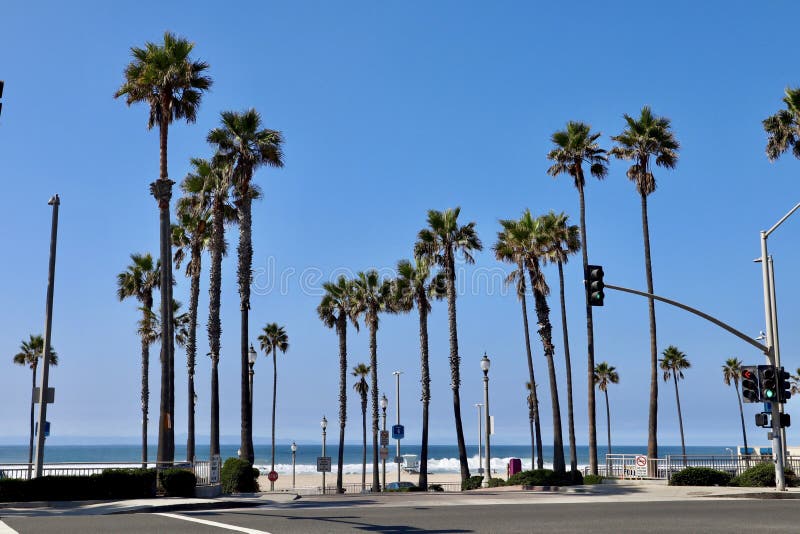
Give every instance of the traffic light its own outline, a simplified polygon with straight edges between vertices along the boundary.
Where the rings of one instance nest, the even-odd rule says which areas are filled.
[[[742,383],[742,393],[745,403],[754,403],[759,402],[760,398],[758,382],[758,366],[743,366],[741,371]]]
[[[587,280],[590,305],[593,306],[604,306],[604,283],[603,279],[604,273],[602,266],[596,265],[587,265]]]
[[[777,379],[775,366],[769,365],[758,365],[759,382],[761,393],[761,401],[766,402],[777,402],[778,398]]]
[[[790,414],[782,413],[780,415],[780,427],[782,428],[786,428],[790,426],[791,424],[790,418]]]
[[[778,390],[778,402],[783,403],[787,402],[791,396],[790,386],[789,382],[790,374],[784,370],[784,367],[780,367],[777,372]]]
[[[771,426],[769,420],[769,413],[765,412],[755,414],[755,425],[764,428],[768,428]]]

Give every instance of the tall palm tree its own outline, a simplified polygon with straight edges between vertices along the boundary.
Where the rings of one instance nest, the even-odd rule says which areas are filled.
[[[392,302],[392,285],[389,280],[381,278],[376,270],[371,270],[367,272],[359,272],[354,282],[355,298],[354,302],[357,313],[364,315],[364,322],[369,329],[369,335],[371,382],[373,453],[373,471],[372,492],[380,492],[380,484],[378,464],[378,442],[379,418],[377,368],[377,333],[380,313],[393,311]]]
[[[540,217],[548,237],[546,241],[545,254],[543,258],[545,263],[556,263],[558,268],[561,312],[562,333],[566,371],[566,377],[568,408],[568,427],[570,450],[570,468],[572,473],[577,473],[577,457],[574,421],[572,375],[565,298],[563,265],[568,262],[569,256],[581,250],[580,231],[578,226],[568,224],[568,216],[563,212],[559,214],[552,211]]]
[[[366,488],[366,468],[367,446],[367,435],[366,414],[368,399],[369,385],[365,378],[370,374],[370,366],[360,363],[353,368],[352,375],[360,379],[354,385],[354,390],[360,395],[362,415],[362,435],[363,439],[362,454],[362,476],[361,489],[363,494]]]
[[[482,250],[482,244],[475,230],[475,222],[459,225],[458,220],[460,207],[444,211],[429,210],[427,216],[428,227],[420,230],[415,248],[415,256],[425,258],[430,264],[439,266],[444,272],[446,280],[446,292],[448,303],[449,345],[449,359],[451,374],[451,383],[461,478],[464,482],[470,475],[467,459],[461,415],[460,398],[460,359],[457,335],[455,272],[455,257],[460,252],[467,263],[474,263],[473,251]]]
[[[359,309],[357,305],[354,286],[353,282],[341,275],[334,283],[328,282],[323,284],[324,294],[317,308],[318,315],[327,328],[336,328],[339,344],[339,360],[340,365],[339,386],[339,422],[340,430],[338,452],[337,493],[342,493],[343,457],[346,420],[346,391],[347,369],[347,324],[348,318],[358,332],[359,325],[358,321]]]
[[[207,197],[210,204],[211,218],[209,286],[209,315],[207,326],[209,345],[209,354],[211,361],[210,452],[211,456],[220,455],[219,426],[219,389],[218,370],[220,354],[221,328],[220,316],[221,308],[221,275],[222,259],[226,252],[225,233],[225,225],[236,218],[236,211],[230,202],[230,191],[232,186],[231,169],[230,165],[219,159],[208,160],[196,158],[191,160],[193,171],[186,179],[201,183],[201,194]]]
[[[173,258],[176,270],[180,270],[182,262],[188,258],[185,273],[190,279],[190,297],[188,335],[186,342],[188,385],[187,454],[187,461],[194,461],[195,455],[195,382],[197,318],[200,286],[200,277],[202,269],[202,254],[210,245],[212,223],[211,216],[211,202],[208,194],[203,189],[203,179],[194,174],[188,174],[180,184],[183,195],[178,201],[176,211],[179,223],[172,226],[172,243],[176,249]]]
[[[176,119],[184,119],[190,123],[195,122],[203,92],[211,87],[212,79],[203,73],[209,68],[207,63],[190,59],[194,44],[169,32],[165,32],[163,44],[147,42],[143,48],[131,47],[132,59],[124,71],[125,80],[115,94],[115,99],[124,96],[128,106],[142,102],[149,105],[148,129],[159,126],[160,152],[159,179],[150,184],[150,190],[158,203],[160,212],[160,259],[162,266],[160,285],[162,294],[161,321],[167,325],[170,314],[169,305],[172,298],[172,285],[169,206],[172,183],[168,178],[167,147],[169,125]],[[174,458],[174,359],[172,343],[173,336],[171,331],[162,341],[163,360],[162,365],[158,455],[158,462],[172,462]]]
[[[428,486],[427,475],[429,431],[430,378],[428,335],[428,315],[431,310],[431,299],[442,299],[445,295],[445,277],[441,271],[432,276],[430,261],[423,258],[416,258],[413,263],[407,260],[399,261],[397,267],[398,277],[395,282],[395,302],[398,311],[409,311],[414,307],[418,309],[419,324],[421,377],[422,427],[421,448],[418,486],[425,492]]]
[[[597,141],[601,133],[592,133],[589,125],[581,122],[569,121],[565,130],[557,130],[550,138],[555,146],[546,157],[554,162],[548,170],[548,174],[555,177],[561,174],[567,174],[572,177],[579,196],[583,270],[585,274],[588,267],[588,245],[585,216],[585,177],[583,166],[587,163],[591,175],[602,180],[607,174],[608,159],[605,150],[599,147]],[[585,298],[587,331],[588,411],[588,426],[590,473],[597,474],[596,411],[594,386],[592,382],[594,370],[594,342],[592,312],[588,288],[585,283]]]
[[[682,454],[685,460],[686,453],[681,409],[678,390],[678,379],[684,379],[683,370],[690,368],[690,363],[686,357],[685,353],[681,352],[676,346],[670,345],[663,351],[661,360],[659,358],[660,368],[663,372],[663,380],[668,382],[671,376],[674,382],[681,438]]]
[[[766,153],[770,162],[774,162],[786,151],[791,148],[795,157],[800,159],[800,88],[785,88],[785,94],[783,101],[787,107],[781,110],[761,122],[768,137]]]
[[[543,468],[543,459],[542,442],[539,413],[539,406],[530,340],[526,299],[526,269],[524,264],[528,243],[528,233],[518,227],[518,220],[501,220],[502,231],[498,233],[497,241],[493,247],[497,259],[514,265],[515,269],[507,276],[506,283],[516,282],[517,296],[521,304],[525,344],[529,376],[528,384],[531,384],[528,395],[529,405],[529,420],[532,426],[531,438],[532,462],[534,458],[533,451],[538,451],[535,456],[538,470]]]
[[[172,330],[175,335],[175,342],[180,347],[186,347],[189,337],[191,320],[189,312],[181,312],[182,302],[173,299],[171,308],[172,312]],[[163,335],[160,319],[156,313],[151,310],[146,310],[143,306],[138,309],[143,312],[143,316],[138,323],[138,335],[152,344],[162,339]]]
[[[148,254],[131,254],[131,263],[124,272],[117,274],[117,295],[120,301],[133,297],[140,303],[143,310],[143,318],[148,319],[151,313],[153,302],[153,290],[158,288],[161,268],[160,262],[154,262],[152,256]],[[141,335],[141,398],[142,420],[142,464],[145,468],[148,460],[147,447],[147,433],[149,394],[149,348],[153,341]]]
[[[542,260],[546,255],[549,242],[549,234],[541,219],[534,219],[527,208],[516,225],[516,231],[521,241],[526,243],[523,255],[523,264],[528,273],[534,299],[538,330],[548,368],[553,424],[554,446],[553,471],[565,471],[565,467],[558,387],[554,361],[554,346],[552,342],[552,328],[549,316],[550,310],[547,300],[550,291],[541,268]]]
[[[610,408],[607,389],[609,384],[617,384],[619,381],[619,377],[614,366],[610,366],[607,362],[603,361],[596,365],[594,373],[593,382],[605,394],[607,421],[607,435],[608,445],[607,454],[612,454],[611,441],[610,416]]]
[[[30,430],[28,464],[33,464],[33,447],[35,427],[34,419],[35,411],[35,402],[33,396],[33,392],[36,388],[36,375],[39,359],[43,357],[44,340],[41,335],[33,335],[31,334],[28,341],[22,340],[20,347],[20,352],[13,356],[13,363],[20,365],[27,365],[32,371],[32,384],[30,410]],[[58,365],[58,357],[51,345],[50,350],[50,365]]]
[[[276,323],[269,323],[263,328],[263,332],[258,338],[262,350],[266,353],[272,355],[273,365],[273,389],[271,431],[271,471],[275,470],[275,436],[276,402],[277,380],[277,351],[279,350],[285,354],[289,347],[288,336],[284,327],[280,326]],[[270,481],[271,491],[274,490],[274,482]]]
[[[743,440],[745,451],[748,450],[747,436],[743,412],[743,408],[739,386],[739,382],[742,377],[742,361],[737,358],[729,358],[722,367],[724,383],[729,386],[733,383],[737,398],[739,409],[743,436]]]
[[[217,148],[218,157],[225,159],[233,170],[233,182],[239,221],[238,265],[237,278],[239,289],[241,317],[240,337],[241,375],[241,455],[252,464],[254,460],[252,433],[252,417],[250,407],[248,347],[249,341],[250,286],[252,281],[252,201],[259,193],[252,182],[255,171],[262,166],[283,167],[282,147],[283,139],[279,131],[262,128],[261,116],[254,108],[241,113],[226,111],[221,113],[221,126],[210,131],[206,140]]]
[[[610,154],[620,159],[633,161],[627,172],[627,177],[634,182],[640,197],[646,276],[648,293],[653,293],[653,286],[647,201],[649,195],[655,191],[656,185],[652,162],[657,166],[672,169],[677,163],[680,146],[671,129],[670,118],[654,116],[649,106],[643,106],[638,119],[625,114],[626,130],[611,139],[617,143],[611,150]],[[658,382],[656,322],[653,298],[648,300],[648,311],[649,315],[651,368],[650,381],[649,430],[652,434],[648,439],[649,444],[651,439],[654,443],[652,452],[648,443],[648,457],[657,457],[657,424]]]

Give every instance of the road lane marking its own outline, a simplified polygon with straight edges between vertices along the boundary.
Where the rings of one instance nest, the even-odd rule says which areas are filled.
[[[233,531],[242,532],[248,534],[270,534],[269,532],[265,531],[236,526],[218,522],[201,519],[193,517],[169,513],[157,513],[153,515],[158,515],[197,523]],[[16,534],[16,531],[10,530],[8,534],[12,533]],[[5,534],[5,532],[0,528],[0,534]]]
[[[0,534],[18,534],[18,532],[7,525],[1,520],[0,521]]]

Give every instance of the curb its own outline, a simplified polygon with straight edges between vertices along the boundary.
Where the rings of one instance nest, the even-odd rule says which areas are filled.
[[[136,507],[129,508],[131,509],[111,511],[104,515],[114,515],[140,513],[153,513],[183,511],[206,510],[216,510],[242,508],[254,508],[270,504],[270,502],[236,501],[224,501],[213,503],[194,503],[163,505],[148,505]]]

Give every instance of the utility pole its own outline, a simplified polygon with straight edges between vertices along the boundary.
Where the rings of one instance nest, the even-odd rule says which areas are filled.
[[[57,240],[58,216],[60,201],[57,193],[47,203],[53,207],[52,214],[51,233],[46,308],[42,373],[40,383],[39,408],[39,418],[35,462],[35,478],[42,476],[45,437],[49,379],[49,369],[51,353],[51,334],[55,268]]]

